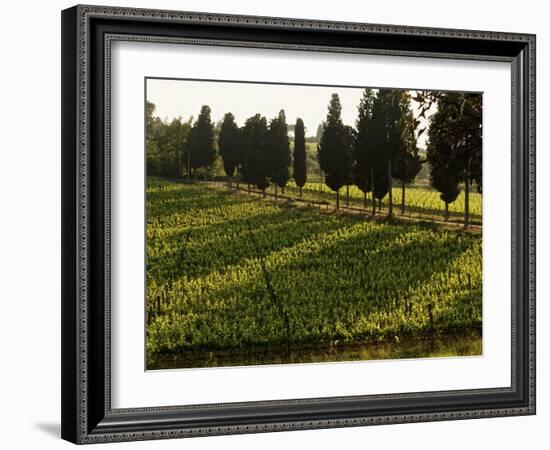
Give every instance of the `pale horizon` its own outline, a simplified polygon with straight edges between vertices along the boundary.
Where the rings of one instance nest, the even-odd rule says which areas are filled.
[[[365,88],[359,87],[324,86],[278,84],[253,82],[209,81],[191,80],[146,78],[146,99],[155,105],[154,115],[165,121],[170,121],[176,118],[186,121],[192,116],[195,121],[203,105],[208,105],[211,109],[211,118],[214,123],[221,121],[227,112],[231,112],[235,117],[236,124],[243,126],[246,119],[258,113],[266,117],[268,121],[277,115],[282,108],[285,112],[288,125],[294,125],[298,117],[302,119],[306,128],[306,136],[315,136],[319,124],[326,120],[329,102],[333,93],[339,94],[342,110],[342,120],[344,124],[355,127],[358,107]],[[419,138],[418,145],[421,149],[426,147],[427,131]],[[420,117],[421,127],[428,126],[428,121]],[[417,118],[416,104],[413,99],[411,107]]]

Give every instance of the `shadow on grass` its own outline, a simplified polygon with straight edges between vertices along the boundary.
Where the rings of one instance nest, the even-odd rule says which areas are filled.
[[[176,354],[168,354],[160,355],[149,363],[148,370],[163,369],[217,367],[283,364],[298,364],[311,363],[411,359],[442,357],[461,357],[482,355],[482,339],[480,331],[472,330],[453,335],[441,335],[433,339],[427,336],[419,337],[407,337],[399,341],[389,340],[378,342],[343,344],[334,345],[329,342],[298,344],[292,346],[290,351],[284,346],[252,346],[247,349],[239,349],[183,352]]]
[[[170,279],[176,279],[184,275],[188,277],[197,277],[238,264],[248,258],[265,257],[274,252],[290,247],[315,236],[351,226],[358,221],[343,220],[335,220],[325,215],[281,207],[274,211],[254,214],[224,221],[223,224],[216,224],[187,228],[167,237],[162,237],[162,245],[168,249],[157,255],[148,257],[148,275],[160,282]],[[260,255],[256,252],[247,236],[247,225],[251,220],[255,224],[254,234],[262,245]],[[205,255],[215,254],[215,258],[205,258]],[[152,241],[149,245],[156,245]]]
[[[285,323],[278,310],[270,300],[264,280],[260,274],[241,282],[215,287],[210,294],[209,306],[206,310],[200,299],[194,304],[187,304],[185,314],[192,314],[197,318],[185,332],[187,344],[164,354],[150,354],[147,359],[154,365],[154,361],[188,353],[197,355],[222,350],[238,354],[257,345],[285,345],[297,346],[326,341],[333,342],[345,338],[348,343],[385,336],[387,331],[382,328],[376,333],[364,333],[353,337],[345,336],[345,330],[352,329],[355,320],[393,305],[396,299],[402,304],[401,293],[417,288],[428,281],[434,273],[447,271],[450,264],[473,245],[475,239],[457,239],[456,234],[440,232],[446,239],[435,239],[428,233],[420,239],[414,239],[419,227],[403,226],[367,228],[351,236],[338,235],[339,230],[335,230],[336,236],[330,243],[316,248],[305,248],[302,256],[287,259],[271,258],[277,251],[266,254],[268,270],[277,296],[289,317],[290,336],[285,331]],[[208,330],[212,338],[202,339],[203,330]],[[223,306],[212,308],[211,301]],[[231,299],[238,299],[238,303],[227,303]],[[176,304],[174,311],[180,310]],[[280,260],[284,263],[273,263]]]

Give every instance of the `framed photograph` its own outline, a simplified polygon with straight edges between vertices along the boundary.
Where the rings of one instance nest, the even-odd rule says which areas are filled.
[[[535,414],[535,35],[91,6],[77,6],[62,11],[62,438],[77,444]]]

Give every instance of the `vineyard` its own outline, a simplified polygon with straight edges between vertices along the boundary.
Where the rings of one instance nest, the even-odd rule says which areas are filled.
[[[365,220],[362,216],[320,211],[310,207],[297,207],[293,201],[274,202],[233,190],[215,188],[203,183],[177,183],[150,177],[147,182],[147,306],[146,311],[148,368],[212,366],[304,361],[327,361],[392,357],[480,354],[482,313],[482,245],[480,236],[422,223],[391,224]],[[407,193],[411,208],[421,208],[412,188]],[[320,186],[307,183],[302,195],[313,195]],[[472,212],[481,218],[481,202],[473,200]],[[360,192],[351,191],[352,201],[359,201]]]
[[[420,220],[445,221],[444,203],[436,190],[425,185],[408,185],[406,189],[405,211],[401,214],[401,201],[402,191],[401,187],[394,187],[392,191],[394,206],[397,215]],[[319,179],[312,178],[303,186],[301,196],[294,180],[290,180],[285,188],[285,195],[293,197],[300,200],[334,207],[336,203],[336,194],[324,183]],[[340,192],[342,205],[345,208],[364,209],[371,211],[372,201],[370,194],[366,195],[353,184],[349,189],[349,202],[346,193],[346,188],[342,188]],[[471,224],[480,226],[482,222],[482,195],[476,192],[471,192],[469,202]],[[463,223],[465,194],[462,192],[454,202],[449,205],[449,222],[454,223],[458,226]],[[382,211],[378,211],[378,201],[376,207],[378,212],[386,214],[388,206],[388,195],[381,200]],[[268,195],[275,195],[275,188],[272,184],[265,190]],[[244,189],[246,185],[239,185]],[[237,186],[233,184],[233,189]]]

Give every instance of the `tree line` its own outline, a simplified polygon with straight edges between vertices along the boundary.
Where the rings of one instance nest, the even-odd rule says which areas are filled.
[[[195,122],[192,118],[184,122],[179,118],[174,118],[170,123],[165,123],[158,117],[154,117],[155,104],[146,101],[147,164],[147,174],[176,178],[186,174],[190,177],[194,176],[194,172],[200,168],[210,168],[214,163],[217,155],[215,129],[210,117],[211,111],[208,105],[203,106]]]
[[[445,218],[449,219],[448,205],[455,201],[463,187],[465,194],[464,226],[469,225],[469,193],[473,183],[481,193],[481,154],[482,132],[481,124],[482,104],[480,94],[446,93],[427,91],[416,92],[414,97],[407,91],[392,89],[364,89],[354,127],[346,125],[341,120],[341,104],[338,94],[331,94],[326,120],[317,128],[317,156],[327,186],[336,193],[336,208],[340,208],[340,190],[346,186],[346,201],[349,202],[349,187],[354,184],[363,192],[365,209],[370,193],[373,216],[383,199],[388,194],[388,216],[394,213],[393,184],[399,182],[401,189],[400,209],[404,214],[406,203],[406,186],[414,181],[423,163],[430,163],[430,184],[438,191],[445,206]],[[148,102],[146,106],[148,173],[172,177],[186,175],[193,178],[195,169],[212,167],[218,152],[223,162],[223,168],[231,184],[234,180],[254,186],[263,192],[272,184],[283,192],[292,176],[301,194],[307,180],[305,127],[301,117],[289,126],[283,109],[270,121],[260,113],[248,118],[242,127],[238,126],[232,113],[226,113],[219,127],[215,127],[210,116],[210,107],[203,106],[196,120],[184,122],[177,119],[166,125],[153,116],[154,105]],[[430,115],[426,156],[423,160],[417,146],[417,139],[426,129],[419,129],[420,117],[424,117],[435,108],[436,112]],[[293,154],[290,147],[289,128],[294,131]],[[411,106],[413,98],[420,112],[416,118]]]
[[[480,94],[426,92],[417,94],[417,100],[422,106],[422,113],[426,112],[433,104],[437,104],[437,112],[430,117],[430,126],[428,132],[427,160],[431,165],[430,184],[441,193],[441,198],[445,203],[445,214],[448,219],[448,205],[456,200],[463,186],[465,194],[464,224],[466,228],[469,224],[469,195],[472,184],[476,184],[478,192],[482,194],[482,98]]]

